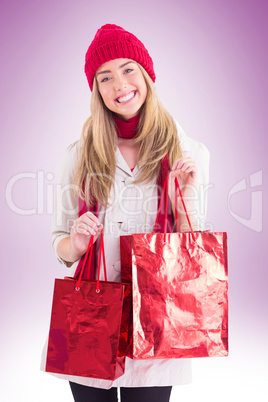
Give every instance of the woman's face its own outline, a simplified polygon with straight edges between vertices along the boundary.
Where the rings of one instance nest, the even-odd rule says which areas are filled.
[[[141,71],[136,62],[130,59],[120,58],[105,63],[96,71],[96,77],[99,91],[106,106],[120,118],[123,120],[127,120],[139,114],[140,109],[144,103],[147,95],[147,88],[146,83]]]

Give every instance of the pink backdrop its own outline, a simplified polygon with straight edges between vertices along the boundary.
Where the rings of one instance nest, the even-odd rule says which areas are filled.
[[[2,234],[1,238],[2,274],[1,305],[1,401],[73,401],[66,383],[39,371],[40,354],[48,331],[54,277],[63,277],[68,271],[57,262],[51,248],[50,228],[54,193],[61,156],[68,145],[79,138],[82,126],[90,111],[90,93],[83,70],[85,52],[97,29],[105,23],[115,23],[136,34],[148,48],[155,64],[157,91],[165,106],[180,123],[188,135],[206,144],[211,154],[211,172],[207,223],[211,230],[229,232],[230,317],[230,356],[226,358],[197,360],[193,362],[194,372],[194,384],[173,389],[172,400],[224,401],[235,393],[241,398],[250,397],[261,401],[267,376],[267,289],[268,271],[264,262],[267,239],[267,213],[264,208],[267,192],[265,185],[267,164],[267,72],[268,68],[267,43],[268,2],[259,0],[143,1],[128,2],[117,0],[91,1],[49,0],[42,2],[27,0],[1,2],[1,133],[1,188]]]

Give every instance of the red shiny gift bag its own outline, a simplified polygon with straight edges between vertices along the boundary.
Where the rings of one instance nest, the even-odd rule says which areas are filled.
[[[176,196],[179,189],[191,231],[182,233],[169,233],[135,234],[120,237],[122,281],[132,282],[133,315],[130,327],[130,344],[128,356],[134,359],[176,358],[216,356],[228,356],[228,288],[227,265],[227,234],[223,232],[193,232],[182,197],[178,182],[176,179]],[[167,203],[167,178],[163,190],[166,196]]]
[[[92,250],[93,239],[92,235],[83,265],[78,279],[72,278],[56,279],[55,284],[48,344],[46,367],[47,372],[104,379],[115,380],[124,373],[127,342],[131,292],[129,284],[125,284],[107,281],[103,242],[103,234],[102,232],[100,245],[98,271],[98,281],[82,279],[89,251]],[[101,257],[102,252],[105,272],[105,281],[99,281]],[[89,255],[91,261],[92,253]]]

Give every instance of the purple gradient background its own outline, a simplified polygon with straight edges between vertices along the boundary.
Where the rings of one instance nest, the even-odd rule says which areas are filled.
[[[263,184],[251,190],[262,191],[264,207],[267,199],[266,175],[267,169],[267,73],[268,69],[267,32],[268,5],[266,1],[241,0],[161,1],[52,1],[40,2],[28,0],[1,2],[1,144],[2,276],[1,303],[1,371],[2,385],[0,389],[1,401],[73,401],[66,383],[39,371],[40,354],[48,330],[54,277],[62,277],[68,271],[57,262],[52,251],[50,233],[53,193],[62,154],[69,144],[79,138],[83,123],[90,113],[90,93],[83,70],[85,52],[97,29],[105,23],[116,23],[137,35],[149,50],[155,64],[157,91],[165,106],[180,123],[188,135],[206,144],[211,154],[211,173],[207,222],[214,231],[228,231],[229,245],[230,310],[230,354],[228,358],[194,360],[194,384],[174,388],[171,401],[180,400],[224,401],[235,396],[265,400],[267,376],[267,289],[268,271],[264,263],[267,247],[267,213],[259,204],[254,206],[257,219],[261,219],[263,226],[258,232],[240,224],[230,211],[248,219],[251,215],[252,202],[249,176],[256,172],[263,171]],[[26,172],[36,175],[39,171],[39,189],[36,179],[19,180],[13,188],[12,199],[15,205],[25,210],[39,207],[39,212],[29,215],[15,213],[4,195],[12,176]],[[235,184],[246,178],[247,189],[233,195],[228,209],[228,194]]]

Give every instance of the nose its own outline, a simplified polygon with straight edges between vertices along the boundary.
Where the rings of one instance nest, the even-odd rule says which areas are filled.
[[[127,82],[124,76],[117,76],[114,80],[114,87],[116,91],[121,91],[125,89],[127,85]]]

